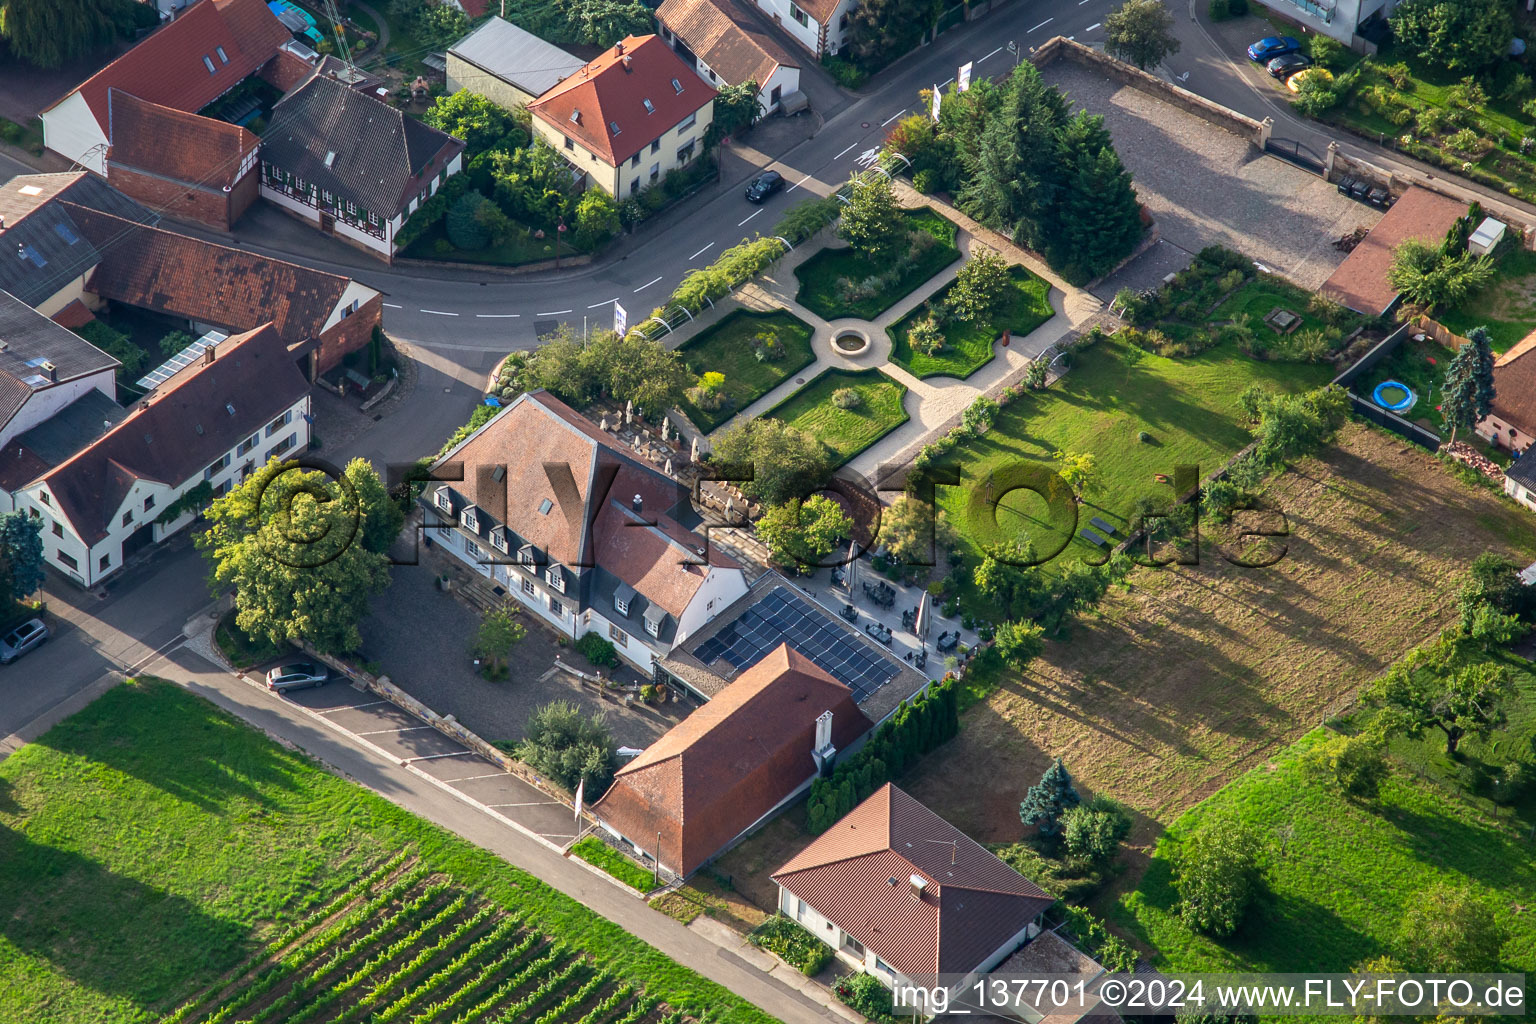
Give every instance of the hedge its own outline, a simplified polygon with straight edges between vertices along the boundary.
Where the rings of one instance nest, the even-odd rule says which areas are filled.
[[[812,935],[808,930],[785,916],[779,915],[769,919],[752,932],[749,938],[752,943],[777,955],[809,977],[813,977],[821,972],[833,956],[832,948]]]
[[[882,785],[898,777],[923,755],[953,738],[959,732],[958,681],[951,677],[929,688],[928,692],[904,703],[894,716],[882,724],[859,751],[837,766],[830,778],[819,778],[813,783],[808,802],[807,830],[814,836],[824,832]]]

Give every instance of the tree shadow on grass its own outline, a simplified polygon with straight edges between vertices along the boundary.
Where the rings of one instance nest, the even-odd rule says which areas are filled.
[[[161,680],[144,680],[114,689],[43,736],[37,743],[59,752],[110,767],[212,814],[226,813],[232,802],[250,801],[266,809],[278,809],[276,794],[299,791],[297,775],[303,768],[278,747],[206,701]]]
[[[247,928],[210,915],[186,898],[107,870],[102,864],[76,852],[41,843],[0,824],[0,936],[83,987],[148,1008],[163,1009],[193,987],[251,953],[252,938]]]

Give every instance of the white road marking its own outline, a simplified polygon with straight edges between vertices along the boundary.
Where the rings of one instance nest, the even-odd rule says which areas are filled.
[[[566,309],[566,310],[536,313],[535,316],[554,316],[568,314],[574,311],[571,309]]]
[[[955,80],[953,77],[952,77],[939,84],[939,88],[946,86]]]
[[[907,109],[903,107],[903,109],[894,114],[880,125],[884,127],[896,119],[907,113]]]
[[[381,304],[386,308],[399,309],[403,308],[401,305],[389,303],[386,302]]]
[[[618,302],[618,298],[616,296],[615,298],[590,305],[586,308],[591,309],[598,308],[602,306],[610,305]]]
[[[693,254],[689,258],[690,261],[696,258],[709,249],[716,243],[711,242]]]
[[[474,756],[474,752],[466,749],[460,751],[428,755],[417,756],[406,759],[406,763],[424,760],[437,759],[449,757],[466,756]]]
[[[1052,22],[1055,18],[1048,18],[1045,20],[1027,31],[1026,35],[1032,33]]]
[[[652,280],[632,290],[637,293],[662,280],[662,277],[658,276]]]
[[[485,804],[486,807],[494,808],[507,807],[542,806],[552,805],[559,806],[565,806],[557,801],[535,801],[533,802],[509,803]]]
[[[345,710],[353,710],[382,704],[393,703],[387,700],[379,700],[360,704],[326,709],[310,709],[319,714],[327,714]]]
[[[786,193],[794,190],[804,184],[812,175],[808,174],[794,185],[787,189]]]
[[[520,314],[513,313],[511,314],[476,314],[476,318],[515,318],[520,317]]]
[[[853,149],[857,147],[858,143],[857,142],[850,145],[834,157],[834,159],[839,159],[845,155]]]
[[[759,215],[763,210],[759,209],[738,223],[738,227],[742,226],[749,221]]]
[[[977,64],[990,58],[1003,50],[1003,47],[1000,46],[981,58],[978,59]]]
[[[171,648],[184,642],[187,638],[182,634],[178,633],[176,637],[157,648],[125,670],[125,674],[130,675],[139,668],[154,659],[160,656]]]
[[[1085,31],[1090,32],[1095,30],[1101,27],[1102,23],[1095,23],[1089,26]]]
[[[424,725],[413,727],[402,727],[400,728],[354,733],[358,736],[363,736],[398,733],[409,731],[417,731],[434,728],[431,726]]]
[[[458,312],[446,312],[423,308],[419,312],[426,314],[445,316],[458,316]]]

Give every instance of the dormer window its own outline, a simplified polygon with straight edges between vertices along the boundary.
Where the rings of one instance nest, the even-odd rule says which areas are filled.
[[[630,612],[631,604],[635,596],[635,591],[628,584],[620,582],[614,593],[613,600],[614,609],[619,615],[627,617]]]
[[[579,109],[574,109],[571,114],[569,119],[571,123],[581,125],[581,115]]]
[[[565,593],[565,581],[563,572],[559,566],[550,566],[546,571],[545,578],[548,585],[553,589],[561,593]]]
[[[655,110],[653,103],[649,98],[644,98],[642,101],[647,114],[653,114]]]
[[[614,600],[614,606],[616,611],[620,614],[626,616],[629,614],[629,602],[616,596]]]
[[[616,121],[610,121],[609,124],[611,134],[615,136],[621,134],[621,129]]]
[[[464,528],[473,532],[478,532],[478,521],[476,510],[473,506],[467,506],[461,514],[461,522]]]
[[[491,540],[494,547],[503,552],[507,551],[507,541],[503,530],[493,530],[491,534]]]
[[[450,493],[448,487],[441,487],[436,492],[436,503],[438,507],[446,511],[451,511],[452,502]]]

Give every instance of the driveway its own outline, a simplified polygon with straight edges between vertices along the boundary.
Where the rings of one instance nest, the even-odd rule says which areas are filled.
[[[1163,238],[1190,253],[1216,243],[1242,252],[1310,291],[1321,285],[1346,256],[1331,244],[1357,227],[1371,228],[1382,216],[1378,210],[1347,199],[1320,178],[1279,159],[1258,153],[1249,142],[1147,93],[1120,84],[1074,62],[1060,59],[1043,70],[1044,78],[1063,89],[1078,106],[1104,117],[1121,158],[1133,175],[1139,197],[1151,210]]]
[[[582,656],[558,643],[559,636],[527,612],[520,617],[528,636],[515,650],[508,680],[489,682],[474,669],[472,652],[481,615],[454,594],[437,589],[432,555],[423,550],[423,565],[395,567],[392,587],[374,600],[370,616],[362,623],[364,660],[377,662],[391,681],[438,713],[452,716],[490,743],[522,740],[527,720],[536,707],[557,699],[573,701],[589,713],[604,713],[618,744],[644,749],[685,715],[687,708],[675,702],[658,708],[641,706],[629,707],[599,696],[553,666],[556,659],[585,671],[590,668]],[[639,682],[634,673],[604,670],[606,676],[620,675]]]

